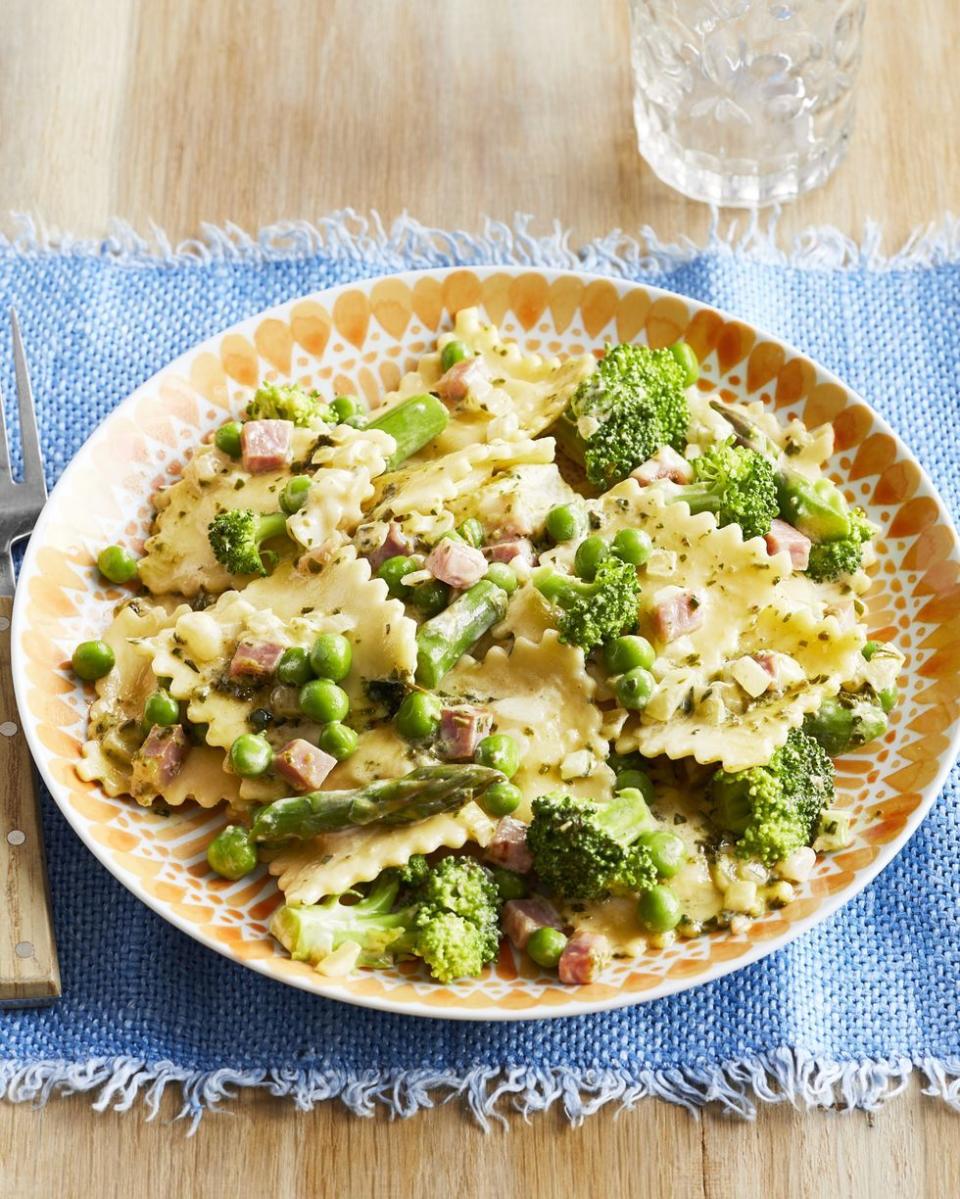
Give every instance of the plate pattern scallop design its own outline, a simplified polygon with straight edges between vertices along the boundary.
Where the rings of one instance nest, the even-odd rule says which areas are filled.
[[[257,315],[189,352],[137,390],[93,434],[56,487],[32,540],[23,569],[14,619],[14,668],[22,718],[40,769],[62,811],[102,863],[147,904],[197,940],[275,979],[333,998],[399,1012],[462,1019],[509,1019],[578,1014],[652,998],[712,980],[771,951],[817,923],[860,890],[902,846],[935,798],[956,751],[960,691],[960,570],[955,533],[936,493],[915,459],[877,415],[832,375],[779,341],[703,305],[653,288],[569,273],[496,268],[415,272],[333,289]],[[239,406],[263,378],[300,381],[328,392],[360,391],[373,402],[396,384],[461,307],[477,305],[529,349],[560,354],[601,348],[606,340],[641,340],[660,347],[686,337],[702,360],[701,386],[765,403],[782,417],[797,415],[810,426],[832,421],[837,441],[830,473],[881,528],[878,564],[869,598],[871,636],[895,637],[906,654],[902,696],[884,740],[838,762],[839,797],[856,813],[854,842],[844,852],[822,859],[794,903],[753,923],[745,934],[718,933],[612,966],[599,984],[566,989],[506,948],[484,977],[445,987],[425,980],[412,965],[331,980],[283,955],[267,934],[267,921],[280,896],[262,871],[235,884],[213,878],[205,867],[205,845],[224,820],[220,813],[191,809],[162,817],[106,794],[75,776],[89,697],[67,669],[72,645],[100,630],[122,593],[103,584],[94,567],[98,547],[119,540],[138,547],[146,536],[152,490],[176,477],[188,448]]]

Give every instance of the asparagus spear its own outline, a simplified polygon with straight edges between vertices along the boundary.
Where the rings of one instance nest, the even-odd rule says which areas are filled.
[[[397,448],[387,463],[387,470],[393,470],[444,430],[449,420],[448,411],[438,398],[429,394],[412,397],[396,405],[366,425],[367,429],[379,429],[394,438]]]
[[[505,781],[500,771],[469,763],[421,767],[398,779],[376,781],[364,787],[350,790],[318,792],[281,799],[270,804],[258,812],[250,833],[252,842],[281,841],[288,839],[307,839],[320,834],[376,823],[395,825],[419,822],[439,813],[457,810],[495,783]]]
[[[418,663],[416,677],[421,686],[430,689],[436,688],[446,674],[486,631],[505,616],[508,600],[507,593],[489,579],[481,579],[452,602],[446,609],[423,624],[418,631]]]

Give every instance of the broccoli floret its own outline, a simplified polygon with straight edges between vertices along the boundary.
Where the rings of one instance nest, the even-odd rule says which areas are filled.
[[[849,512],[850,532],[840,539],[817,542],[810,549],[809,561],[805,573],[816,581],[833,581],[856,572],[862,566],[863,546],[876,534],[876,528],[866,517],[861,508],[851,508]]]
[[[286,532],[286,516],[282,512],[260,515],[249,509],[235,509],[218,514],[208,525],[208,536],[215,558],[232,574],[266,575],[268,570],[260,550],[262,543]]]
[[[588,582],[578,578],[561,574],[545,567],[535,573],[533,580],[536,588],[559,609],[558,624],[561,641],[580,646],[586,652],[636,625],[641,592],[636,570],[633,565],[611,556],[600,562],[593,580]]]
[[[642,793],[638,789],[629,788],[619,792],[609,803],[601,804],[560,794],[542,796],[533,802],[533,819],[527,831],[527,844],[532,854],[537,875],[553,892],[566,899],[599,899],[611,892],[642,892],[650,889],[657,882],[657,871],[649,848],[639,838],[657,826]]]
[[[776,752],[766,765],[731,773],[720,770],[714,775],[709,787],[715,823],[722,829],[735,835],[737,855],[773,865],[798,847],[810,844],[815,832],[820,813],[834,798],[833,765],[828,756],[816,740],[801,730],[792,730],[784,746]]]
[[[625,344],[609,347],[593,373],[579,385],[559,425],[563,447],[583,461],[589,480],[598,487],[609,488],[667,444],[680,451],[685,447],[689,416],[685,388],[686,370],[668,348],[655,350],[640,346]]]
[[[713,513],[721,527],[734,523],[742,527],[744,538],[763,536],[769,532],[772,520],[778,513],[776,471],[768,459],[756,451],[735,445],[732,440],[708,446],[703,454],[693,460],[694,482],[679,488],[673,498],[685,501],[694,513],[708,511]]]
[[[308,392],[298,384],[263,383],[257,390],[245,411],[245,418],[249,420],[276,419],[288,420],[300,427],[316,427],[328,423],[335,423],[329,408],[321,400],[317,391]]]

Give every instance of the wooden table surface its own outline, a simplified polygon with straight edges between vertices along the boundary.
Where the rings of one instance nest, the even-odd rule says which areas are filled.
[[[539,230],[557,217],[579,242],[615,227],[702,238],[708,213],[660,184],[637,154],[631,118],[625,5],[616,0],[204,0],[3,0],[0,42],[0,211],[29,211],[51,228],[99,237],[115,215],[146,231],[153,220],[174,240],[195,235],[201,222],[231,222],[250,230],[282,218],[315,218],[346,205],[392,217],[406,209],[427,224],[475,229],[485,214],[509,220],[515,211],[535,213]],[[146,1125],[138,1113],[95,1115],[81,1096],[52,1102],[43,1112],[0,1104],[0,1197],[64,1196],[370,1196],[635,1195],[697,1197],[954,1196],[960,1193],[958,1117],[914,1090],[873,1117],[767,1108],[753,1125],[710,1112],[701,1119],[652,1100],[618,1119],[607,1109],[573,1131],[554,1112],[485,1137],[453,1104],[400,1123],[356,1120],[330,1104],[306,1115],[267,1097],[246,1096],[233,1106],[236,1116],[210,1116],[191,1141],[165,1118]],[[884,224],[886,250],[897,248],[917,225],[936,221],[960,199],[960,71],[960,7],[955,0],[916,0],[902,6],[871,3],[857,124],[847,161],[826,186],[783,212],[781,234],[829,223],[857,238],[870,217]]]

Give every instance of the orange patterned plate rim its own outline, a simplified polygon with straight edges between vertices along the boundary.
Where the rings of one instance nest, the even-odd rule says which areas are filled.
[[[507,266],[412,271],[341,285],[281,304],[235,324],[178,357],[131,394],[94,431],[60,478],[35,529],[21,571],[13,617],[13,672],[21,719],[38,768],[61,811],[95,857],[145,904],[200,943],[264,975],[325,997],[392,1012],[448,1019],[510,1020],[579,1015],[642,1002],[701,985],[753,963],[819,924],[863,889],[899,852],[934,803],[960,747],[960,549],[950,516],[923,468],[883,419],[836,377],[785,342],[716,309],[659,288],[583,273]],[[304,379],[326,387],[360,389],[372,398],[395,383],[463,306],[477,304],[511,337],[540,352],[562,353],[601,348],[606,340],[644,340],[660,346],[686,336],[702,359],[703,383],[817,423],[832,421],[838,445],[829,471],[881,527],[881,557],[870,597],[870,632],[896,639],[907,654],[901,704],[885,740],[838,762],[839,788],[857,814],[852,847],[822,860],[794,903],[757,921],[744,934],[718,933],[616,965],[601,983],[570,989],[516,961],[507,950],[483,978],[442,988],[402,969],[328,979],[283,955],[264,932],[274,884],[260,877],[234,884],[209,880],[203,869],[202,839],[222,818],[193,809],[162,819],[75,777],[87,697],[64,667],[71,645],[102,628],[119,593],[95,578],[95,546],[144,536],[153,486],[172,477],[186,447],[224,418],[263,376]],[[104,469],[104,463],[123,463],[123,479]]]

